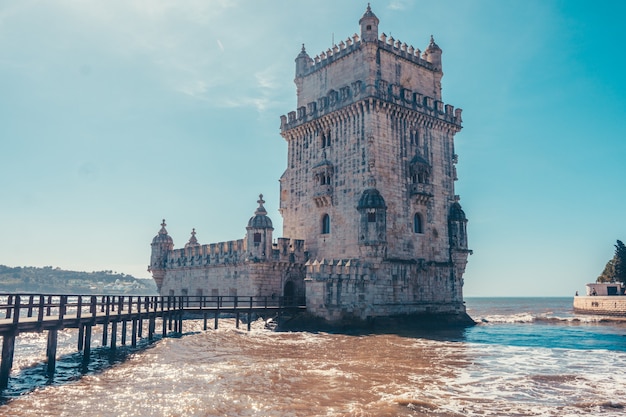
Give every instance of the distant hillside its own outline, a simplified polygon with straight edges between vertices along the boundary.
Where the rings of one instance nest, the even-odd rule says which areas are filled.
[[[156,285],[152,279],[138,279],[130,275],[108,271],[87,272],[69,271],[48,266],[42,268],[36,267],[11,267],[0,265],[0,292],[48,293],[67,294],[118,294],[151,295],[156,294]]]

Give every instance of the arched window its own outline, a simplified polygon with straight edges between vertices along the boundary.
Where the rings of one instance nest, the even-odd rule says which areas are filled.
[[[367,209],[367,220],[369,223],[376,222],[376,210],[374,209]]]
[[[324,234],[329,234],[330,232],[330,217],[328,214],[324,214],[322,217],[321,226],[321,233]]]
[[[414,218],[413,227],[414,233],[417,233],[422,234],[423,232],[423,224],[422,217],[419,213],[415,213]]]

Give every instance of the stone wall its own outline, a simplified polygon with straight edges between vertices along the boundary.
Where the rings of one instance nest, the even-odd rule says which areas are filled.
[[[187,295],[194,296],[198,295],[211,296],[265,296],[275,299],[283,296],[285,285],[289,280],[294,284],[294,297],[304,297],[303,279],[304,273],[304,268],[302,264],[274,262],[241,262],[230,264],[223,264],[182,268],[167,270],[161,289],[161,295]]]
[[[576,296],[573,303],[574,311],[580,313],[615,316],[626,316],[626,296]]]
[[[450,273],[452,265],[420,262],[413,263],[393,262],[384,262],[377,264],[368,264],[358,260],[318,260],[307,263],[307,272],[305,280],[308,312],[314,315],[322,316],[331,321],[351,317],[364,320],[371,317],[408,314],[456,312],[465,313],[461,290],[462,282]]]

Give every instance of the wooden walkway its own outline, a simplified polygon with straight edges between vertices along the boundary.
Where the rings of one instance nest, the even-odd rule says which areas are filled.
[[[142,339],[144,322],[147,322],[147,338],[152,340],[156,331],[156,318],[162,318],[162,336],[166,337],[169,331],[182,334],[182,324],[185,316],[203,315],[205,331],[209,315],[213,315],[214,329],[218,329],[218,320],[221,314],[235,314],[238,329],[241,314],[247,314],[247,327],[249,331],[253,313],[266,317],[282,313],[285,310],[303,310],[307,307],[286,303],[282,298],[274,300],[267,297],[222,296],[160,296],[76,295],[21,294],[0,294],[0,334],[3,340],[0,367],[0,389],[6,389],[13,362],[15,339],[19,333],[47,331],[47,374],[51,375],[55,373],[58,330],[66,328],[77,328],[79,332],[77,350],[83,352],[83,361],[89,361],[93,326],[103,325],[102,345],[115,349],[117,345],[118,326],[121,326],[121,344],[126,345],[128,322],[131,324],[130,334],[131,344],[135,348],[138,338]]]

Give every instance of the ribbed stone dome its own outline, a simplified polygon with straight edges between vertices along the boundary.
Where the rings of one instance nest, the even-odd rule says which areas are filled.
[[[158,234],[153,238],[152,243],[153,245],[158,244],[168,244],[173,246],[173,239],[168,234],[167,230],[165,228],[166,224],[164,218],[163,221],[161,225],[162,226]]]
[[[424,158],[417,154],[413,157],[413,158],[410,163],[413,165],[415,164],[419,165],[423,165],[430,166],[430,164]]]
[[[370,208],[381,208],[386,209],[386,205],[384,200],[379,191],[374,188],[364,190],[358,204],[357,209]]]
[[[380,23],[379,22],[379,20],[377,17],[372,11],[369,2],[367,8],[367,9],[359,21],[359,25],[360,24],[365,20],[375,20],[376,24]]]
[[[267,216],[267,212],[263,205],[264,202],[262,193],[261,195],[260,193],[258,202],[260,206],[256,210],[253,217],[251,217],[248,223],[248,228],[273,228],[271,219]]]
[[[449,220],[452,221],[467,221],[466,216],[459,203],[455,202],[456,203],[453,203],[450,209]]]

